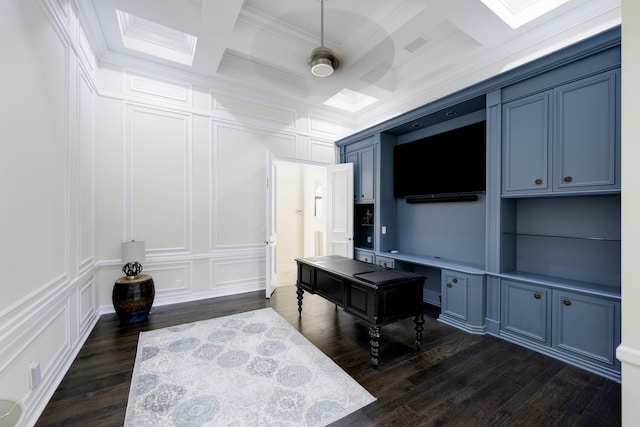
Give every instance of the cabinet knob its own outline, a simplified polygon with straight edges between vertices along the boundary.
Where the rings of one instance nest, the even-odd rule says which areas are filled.
[[[568,183],[572,182],[573,178],[570,176],[565,176],[564,178],[564,182],[567,183]]]
[[[364,198],[366,196],[363,194],[361,194],[361,198]]]
[[[567,299],[563,299],[563,304],[566,306],[570,306],[572,304],[571,300]]]
[[[458,279],[457,278],[453,278],[452,281],[453,283],[457,283],[458,281]]]
[[[541,185],[543,182],[543,180],[541,179],[537,179],[534,181],[536,185]]]
[[[447,283],[446,287],[447,286],[449,288],[453,287],[452,286],[451,283]]]
[[[534,298],[537,299],[541,299],[541,297],[542,297],[540,293],[536,292],[535,294],[534,292]]]

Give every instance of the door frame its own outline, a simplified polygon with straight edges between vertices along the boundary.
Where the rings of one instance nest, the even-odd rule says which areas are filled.
[[[265,296],[268,300],[275,289],[273,284],[276,280],[276,259],[275,255],[277,248],[277,230],[273,229],[276,221],[271,217],[277,213],[277,209],[275,193],[275,177],[272,172],[278,172],[274,165],[280,162],[285,162],[306,165],[319,166],[325,168],[333,164],[327,163],[293,158],[275,155],[271,151],[267,151],[266,176],[267,180],[266,191],[266,206],[265,247],[266,245],[265,268],[266,275],[265,282]],[[326,227],[326,214],[324,219]]]

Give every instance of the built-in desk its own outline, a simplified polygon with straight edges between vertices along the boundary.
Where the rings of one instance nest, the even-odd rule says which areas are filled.
[[[414,317],[416,336],[415,347],[420,350],[424,322],[422,306],[422,290],[425,277],[417,274],[390,269],[344,257],[332,255],[295,260],[298,266],[297,279],[298,311],[302,316],[302,304],[304,291],[319,295],[341,307],[348,313],[366,322],[370,326],[369,331],[371,350],[371,361],[374,366],[378,365],[380,329],[381,325],[409,317]]]

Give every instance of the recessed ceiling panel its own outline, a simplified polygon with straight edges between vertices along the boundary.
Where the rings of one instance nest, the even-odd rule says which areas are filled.
[[[119,10],[116,11],[123,45],[126,48],[186,65],[192,65],[197,42],[197,37],[156,23]]]

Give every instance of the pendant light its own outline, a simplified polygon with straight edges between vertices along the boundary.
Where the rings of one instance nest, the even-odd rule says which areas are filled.
[[[339,61],[334,55],[332,51],[324,46],[324,6],[325,0],[320,0],[321,6],[321,45],[312,51],[310,64],[311,66],[311,73],[317,77],[325,77],[330,76],[339,65]]]

